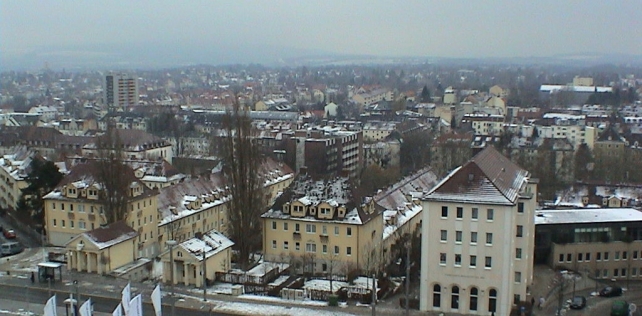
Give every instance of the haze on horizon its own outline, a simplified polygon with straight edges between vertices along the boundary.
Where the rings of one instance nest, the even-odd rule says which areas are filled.
[[[180,62],[215,63],[217,58],[226,62],[261,62],[261,53],[276,58],[281,54],[330,54],[402,57],[443,57],[464,58],[553,56],[591,53],[641,55],[642,51],[642,21],[639,17],[639,1],[629,0],[614,2],[593,0],[577,1],[524,1],[502,0],[478,2],[462,1],[289,1],[285,0],[217,2],[196,0],[184,1],[68,1],[21,0],[0,2],[0,62],[10,65],[12,61],[31,58],[43,63],[47,58],[83,56],[97,59],[129,48],[136,53],[120,55],[121,62],[129,58],[163,57]],[[215,56],[221,52],[228,52],[225,56]]]

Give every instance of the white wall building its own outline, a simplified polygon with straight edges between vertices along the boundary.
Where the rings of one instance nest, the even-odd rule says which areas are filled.
[[[534,210],[536,205],[537,183],[531,180],[529,172],[518,167],[492,147],[488,147],[466,163],[453,171],[432,190],[423,197],[422,249],[420,297],[420,310],[460,314],[509,315],[513,305],[521,301],[527,301],[527,287],[532,281],[532,260],[531,255],[534,245]]]

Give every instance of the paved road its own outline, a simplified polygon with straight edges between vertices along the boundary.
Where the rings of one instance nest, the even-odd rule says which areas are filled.
[[[3,299],[26,302],[27,303],[42,302],[46,302],[50,295],[47,289],[19,286],[7,284],[3,284],[0,288],[0,295]],[[98,296],[90,296],[93,303],[95,311],[105,313],[111,313],[121,300],[113,298]],[[176,307],[176,315],[200,316],[219,315],[233,315],[217,312],[210,312],[206,310],[201,311],[192,309],[188,309]],[[57,294],[57,306],[64,307],[64,299],[69,297],[69,293],[57,290],[52,290],[51,295]],[[144,302],[143,313],[146,316],[154,316],[155,314],[151,302]],[[163,305],[163,314],[170,315],[170,305]],[[81,301],[87,300],[87,296],[81,294]]]
[[[576,295],[586,296],[587,300],[587,307],[581,310],[576,310],[568,309],[564,315],[567,316],[602,316],[609,315],[613,301],[618,300],[625,300],[630,303],[634,303],[638,306],[642,306],[642,291],[638,290],[633,290],[620,297],[604,298],[606,297],[590,296],[594,289],[588,290],[576,291]],[[551,302],[544,311],[535,311],[537,315],[555,315],[558,307],[557,301]],[[565,301],[571,299],[572,295],[573,294],[568,294],[564,296]],[[642,312],[639,310],[632,316],[642,316]]]

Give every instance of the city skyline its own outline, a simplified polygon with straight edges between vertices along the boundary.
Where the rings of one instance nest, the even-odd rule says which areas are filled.
[[[38,64],[62,58],[73,59],[78,62],[104,60],[125,66],[146,60],[161,60],[165,64],[172,61],[179,64],[261,63],[305,56],[342,55],[355,55],[383,57],[502,58],[572,55],[580,60],[584,54],[607,54],[640,55],[642,51],[642,35],[634,31],[642,25],[635,16],[637,2],[621,1],[616,6],[600,1],[584,1],[580,3],[547,1],[531,2],[497,1],[481,4],[459,1],[443,3],[430,1],[391,2],[285,1],[243,1],[232,3],[214,3],[206,1],[179,2],[161,1],[82,3],[69,1],[41,2],[32,1],[4,2],[0,7],[0,61],[8,69],[25,60]]]

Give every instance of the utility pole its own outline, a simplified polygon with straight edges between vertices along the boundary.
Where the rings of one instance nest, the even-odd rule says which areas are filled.
[[[171,296],[171,316],[175,316],[175,301],[174,280],[174,268],[173,251],[173,247],[178,243],[174,240],[169,240],[166,242],[169,247],[170,251],[170,274]]]
[[[565,276],[562,274],[561,273],[559,277],[560,281],[560,286],[558,296],[558,306],[557,315],[560,316],[561,314],[563,304],[563,300],[565,283]]]
[[[407,249],[406,258],[406,278],[405,283],[406,281],[405,288],[405,316],[409,316],[409,304],[410,272],[410,253],[412,246],[410,237],[408,237],[407,245],[408,245]]]
[[[206,302],[207,302],[206,292],[207,286],[206,281],[207,283],[206,272],[206,265],[207,267],[206,260],[206,250],[207,249],[203,248],[203,301]]]
[[[372,276],[372,316],[376,316],[376,308],[375,310],[376,302],[376,282],[375,273],[373,273]]]

